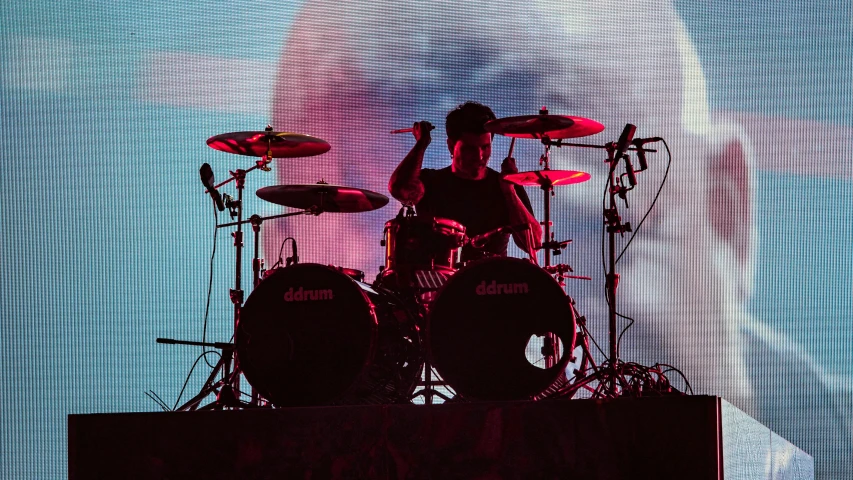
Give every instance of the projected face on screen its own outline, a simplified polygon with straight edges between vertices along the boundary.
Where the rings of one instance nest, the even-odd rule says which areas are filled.
[[[385,192],[389,175],[414,142],[411,138],[390,137],[387,132],[424,118],[440,125],[448,110],[469,99],[490,105],[499,117],[534,113],[545,104],[551,113],[587,116],[608,126],[606,132],[587,140],[599,144],[615,140],[625,122],[639,125],[638,136],[663,136],[673,148],[673,160],[668,182],[657,206],[618,268],[623,277],[619,296],[621,313],[638,318],[624,345],[623,356],[649,363],[660,361],[679,365],[701,391],[719,393],[747,409],[752,396],[741,358],[737,327],[750,286],[750,173],[747,152],[736,128],[710,122],[703,74],[690,41],[673,10],[624,12],[620,17],[598,4],[547,2],[523,9],[492,3],[486,5],[370,3],[369,8],[382,10],[385,21],[376,26],[365,13],[368,3],[338,4],[310,1],[296,21],[284,51],[273,106],[276,128],[295,126],[329,141],[334,148],[322,158],[280,174],[280,182],[311,181],[310,177]],[[606,314],[601,285],[601,194],[607,172],[599,152],[554,150],[551,168],[585,170],[593,175],[592,182],[558,189],[554,218],[557,235],[575,240],[562,259],[595,281],[568,288],[602,339]],[[373,216],[325,217],[316,221],[335,233],[317,239],[318,227],[306,224],[298,233],[310,244],[313,259],[374,271],[382,253],[369,239],[378,238],[383,222],[397,213],[390,208]],[[623,210],[636,225],[663,177],[667,156],[658,153],[630,199],[632,210]],[[527,146],[517,145],[516,154],[520,170],[536,170],[541,146],[530,140]],[[434,141],[424,166],[443,167],[450,163],[446,150]],[[498,169],[508,143],[495,142],[490,167]],[[271,251],[281,234],[268,238]],[[529,189],[535,204],[542,193]],[[380,169],[364,164],[368,158]]]

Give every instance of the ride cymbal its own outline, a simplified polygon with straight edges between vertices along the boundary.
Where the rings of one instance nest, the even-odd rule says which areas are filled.
[[[545,114],[508,117],[492,120],[485,124],[485,129],[489,132],[515,138],[526,138],[539,139],[546,136],[551,139],[557,139],[574,138],[592,135],[603,131],[605,127],[596,121],[582,117]]]
[[[591,178],[590,174],[580,171],[554,170],[537,170],[505,175],[503,178],[508,181],[517,185],[526,186],[538,186],[542,187],[567,185],[585,182]]]
[[[327,152],[331,147],[329,143],[321,139],[304,134],[269,131],[253,131],[233,132],[216,135],[209,138],[206,143],[213,149],[229,153],[251,156],[262,157],[270,152],[272,158],[288,158],[314,156]]]
[[[368,190],[351,187],[331,185],[323,183],[309,185],[283,185],[263,187],[256,192],[257,196],[266,201],[280,205],[294,208],[305,209],[317,208],[321,212],[355,213],[374,210],[384,206],[390,201],[387,196]]]

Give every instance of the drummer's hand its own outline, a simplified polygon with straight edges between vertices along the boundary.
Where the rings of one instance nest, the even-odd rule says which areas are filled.
[[[422,121],[413,123],[413,134],[418,144],[425,146],[429,145],[431,141],[431,131],[435,128],[430,122],[426,121]]]
[[[501,167],[501,173],[505,175],[518,173],[518,169],[516,165],[516,160],[512,157],[508,157],[503,160]]]

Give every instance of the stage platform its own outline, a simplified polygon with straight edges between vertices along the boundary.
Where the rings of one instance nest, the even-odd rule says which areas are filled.
[[[536,402],[462,403],[429,406],[403,405],[327,407],[172,413],[139,413],[72,415],[68,416],[69,474],[71,479],[123,478],[180,479],[202,478],[207,479],[585,479],[814,479],[814,459],[725,401],[712,395],[604,400],[552,400]]]

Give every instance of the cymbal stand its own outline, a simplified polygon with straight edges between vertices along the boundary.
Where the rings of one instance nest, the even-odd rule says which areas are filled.
[[[551,266],[551,261],[552,251],[555,253],[560,250],[550,248],[554,243],[554,233],[551,229],[553,225],[551,219],[551,197],[555,196],[554,187],[553,183],[547,177],[542,176],[540,185],[543,192],[543,216],[544,238],[545,242],[543,244],[544,256],[543,263],[546,270]],[[545,368],[551,368],[558,363],[560,356],[560,346],[557,337],[554,333],[549,332],[545,335],[544,344],[542,348],[542,353],[545,359]],[[550,150],[551,146],[549,137],[543,135],[542,140],[544,147],[544,151],[539,160],[539,163],[543,171],[550,170]]]

